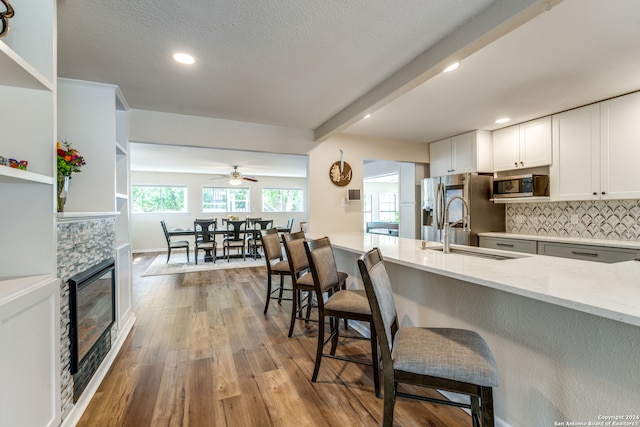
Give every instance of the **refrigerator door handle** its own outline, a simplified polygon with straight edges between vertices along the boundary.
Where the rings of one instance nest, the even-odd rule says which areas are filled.
[[[442,230],[444,227],[444,184],[437,184],[436,198],[435,211],[437,223],[437,229]]]

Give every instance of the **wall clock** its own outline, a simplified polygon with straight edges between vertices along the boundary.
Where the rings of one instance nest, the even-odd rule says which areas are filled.
[[[335,185],[340,186],[344,186],[349,184],[351,180],[352,176],[352,170],[350,166],[347,162],[341,160],[333,163],[329,170],[329,176],[331,180]]]

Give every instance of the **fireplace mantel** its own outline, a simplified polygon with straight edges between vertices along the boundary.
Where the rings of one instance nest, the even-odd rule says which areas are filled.
[[[120,212],[57,212],[57,221],[60,223],[66,222],[83,221],[92,219],[109,218],[120,216]]]

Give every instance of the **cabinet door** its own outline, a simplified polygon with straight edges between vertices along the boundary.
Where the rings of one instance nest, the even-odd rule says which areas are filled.
[[[429,144],[430,160],[430,176],[433,177],[447,175],[452,173],[452,169],[451,160],[452,156],[451,147],[451,137],[446,139]]]
[[[476,136],[475,132],[471,132],[453,137],[451,140],[452,173],[458,173],[477,172],[477,153]]]
[[[601,197],[611,199],[621,199],[640,198],[640,182],[637,178],[637,174],[640,156],[640,92],[602,102],[601,107]]]
[[[524,123],[519,126],[520,136],[520,156],[518,166],[528,168],[533,167],[550,165],[552,161],[551,126],[551,117],[545,117],[540,119]]]
[[[518,126],[513,126],[498,130],[497,130],[492,133],[493,143],[493,149],[492,147],[494,171],[500,171],[517,169],[519,167],[520,135]]]
[[[550,168],[550,195],[552,200],[585,200],[596,199],[600,197],[600,108],[599,103],[554,115],[552,119],[553,163]]]

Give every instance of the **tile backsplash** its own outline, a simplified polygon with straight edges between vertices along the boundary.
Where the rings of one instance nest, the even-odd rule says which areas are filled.
[[[592,201],[514,203],[506,205],[506,233],[552,236],[626,240],[640,240],[640,200],[614,200]]]

